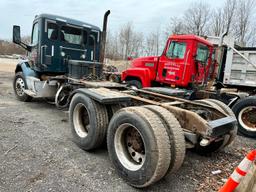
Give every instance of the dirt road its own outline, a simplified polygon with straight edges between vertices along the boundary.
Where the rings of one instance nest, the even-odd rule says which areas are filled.
[[[86,152],[80,149],[72,142],[71,137],[67,111],[61,111],[56,109],[54,105],[49,104],[43,100],[34,100],[29,103],[23,103],[16,100],[12,88],[12,80],[14,73],[15,61],[5,63],[0,58],[0,191],[6,192],[11,191],[91,191],[139,191],[126,184],[116,173],[109,160],[106,147],[92,152]],[[215,191],[223,184],[224,180],[230,174],[246,152],[255,146],[256,141],[238,136],[233,146],[229,147],[225,152],[221,152],[207,157],[200,156],[188,151],[183,166],[177,174],[168,176],[153,186],[145,190],[149,191],[171,191],[175,192],[206,191]],[[210,172],[218,170],[222,170],[220,174],[214,175]]]

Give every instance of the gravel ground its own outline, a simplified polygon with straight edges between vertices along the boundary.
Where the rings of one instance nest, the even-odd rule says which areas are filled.
[[[71,136],[67,111],[57,110],[54,105],[49,104],[43,100],[34,100],[29,103],[23,103],[16,100],[12,88],[12,79],[14,74],[9,72],[4,72],[0,61],[0,191],[6,192],[11,191],[88,191],[143,191],[131,187],[124,182],[116,173],[109,160],[106,147],[95,151],[87,152],[80,149],[71,141]],[[173,175],[169,175],[153,186],[143,190],[148,191],[171,191],[175,192],[206,191],[216,191],[223,183],[237,165],[243,158],[245,153],[254,147],[256,143],[254,140],[238,136],[233,145],[222,152],[217,153],[207,157],[200,156],[188,150],[185,161],[179,172]],[[212,171],[220,170],[221,173],[214,175]]]

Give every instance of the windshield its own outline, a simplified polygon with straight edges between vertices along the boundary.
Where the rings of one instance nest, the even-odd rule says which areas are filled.
[[[206,63],[208,59],[209,51],[208,47],[204,45],[201,45],[201,43],[198,47],[197,51],[196,60],[201,62]]]
[[[67,42],[73,44],[81,44],[82,36],[82,31],[81,29],[67,26],[63,26],[61,29],[61,33],[60,35],[61,41]]]
[[[183,59],[185,54],[186,48],[186,43],[184,42],[180,42],[172,41],[170,44],[170,45],[167,51],[166,56],[170,58],[176,58]]]

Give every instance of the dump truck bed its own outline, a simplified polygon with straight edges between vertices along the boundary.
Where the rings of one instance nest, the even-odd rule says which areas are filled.
[[[240,48],[242,49],[238,49],[239,53],[235,52],[234,50],[230,49],[227,51],[227,57],[224,74],[224,79],[223,77],[224,84],[235,86],[243,86],[256,87],[256,48]],[[240,55],[241,54],[247,58],[248,58],[250,62],[249,62]]]

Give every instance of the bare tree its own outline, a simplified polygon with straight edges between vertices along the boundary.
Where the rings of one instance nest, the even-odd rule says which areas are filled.
[[[219,36],[224,32],[230,33],[230,31],[234,22],[234,16],[236,8],[237,2],[237,0],[226,0],[224,4],[224,6],[217,8],[212,12],[212,20],[211,29],[211,33],[216,36]]]
[[[31,42],[31,36],[26,36],[22,37],[22,42],[27,43],[25,44],[30,44]]]
[[[134,32],[133,35],[133,37],[131,39],[131,44],[130,49],[128,53],[128,56],[138,57],[142,55],[143,53],[143,46],[144,40],[143,33]]]
[[[229,33],[234,20],[234,16],[236,9],[237,4],[237,0],[226,0],[224,6],[223,10],[224,22],[224,28],[222,32],[226,32]]]
[[[216,36],[220,36],[220,35],[224,30],[224,24],[223,9],[218,9],[220,8],[216,9],[215,9],[212,14],[212,30],[211,28],[212,32],[211,33]]]
[[[108,58],[113,59],[114,55],[114,47],[113,36],[111,32],[109,31],[108,30],[107,35],[105,49],[105,53],[106,51],[105,56]]]
[[[139,33],[134,30],[131,22],[129,22],[124,25],[118,31],[114,33],[108,32],[107,40],[106,45],[106,57],[112,59],[116,60],[121,59],[127,59],[128,56],[138,56],[143,55],[143,44],[144,40],[143,35],[142,33]]]
[[[160,40],[160,33],[158,29],[156,32],[151,32],[147,37],[145,43],[145,51],[146,55],[157,55],[159,54]]]
[[[123,59],[126,59],[128,56],[129,52],[131,52],[131,40],[133,33],[132,27],[133,27],[131,22],[129,22],[127,23],[121,27],[120,33],[119,35],[121,44],[123,45],[122,48],[123,52],[122,56],[123,54]]]
[[[250,39],[252,36],[253,27],[252,24],[253,15],[255,8],[255,1],[253,0],[239,0],[237,5],[236,14],[236,21],[234,25],[234,33],[236,37],[236,38],[242,45],[246,45],[246,44]]]
[[[202,2],[192,3],[189,9],[187,9],[185,13],[183,18],[185,25],[186,29],[185,30],[186,32],[201,36],[206,35],[208,31],[208,26],[210,22],[211,11],[208,4],[204,3],[201,1]]]
[[[254,16],[254,19],[252,21],[252,23],[251,23],[249,32],[247,36],[248,36],[246,42],[247,46],[255,47],[256,45],[256,21]]]
[[[129,22],[127,23],[121,27],[119,35],[121,47],[120,48],[122,52],[123,58],[123,59],[127,59],[127,57],[132,55],[137,56],[140,54],[138,53],[142,51],[143,38],[143,34],[141,33],[136,32],[133,28],[133,26],[131,22]]]
[[[9,55],[16,54],[25,55],[26,53],[26,51],[18,45],[15,44],[9,41],[5,40],[0,40],[0,55]],[[24,39],[22,36],[22,40],[24,43]]]
[[[106,53],[107,57],[114,59],[125,59],[129,56],[154,55],[158,55],[160,50],[166,42],[166,39],[172,34],[189,34],[189,33],[201,36],[208,35],[213,35],[218,36],[227,31],[230,34],[236,37],[236,39],[244,44],[256,46],[256,18],[254,18],[255,0],[226,0],[223,4],[223,6],[213,10],[209,5],[203,2],[192,3],[185,13],[180,17],[171,17],[169,24],[162,32],[159,28],[157,31],[149,33],[145,38],[142,33],[135,31],[131,22],[129,22],[122,26],[120,28],[116,33],[108,33]]]
[[[171,34],[184,34],[185,32],[185,27],[184,22],[182,18],[175,17],[171,17],[170,22],[171,23],[167,26],[166,30],[167,28],[166,32],[168,36]]]

